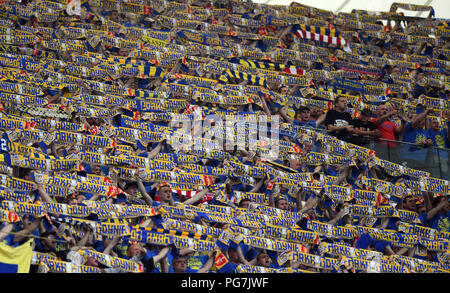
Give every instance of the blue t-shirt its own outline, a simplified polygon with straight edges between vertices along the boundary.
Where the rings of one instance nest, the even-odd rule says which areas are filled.
[[[403,141],[416,144],[423,140],[426,140],[430,138],[429,132],[425,129],[421,129],[413,128],[411,123],[409,121],[406,125],[403,137]],[[402,146],[402,151],[401,158],[408,158],[425,164],[425,161],[428,149],[426,147],[409,145],[406,144]]]
[[[311,120],[307,122],[300,122],[297,120],[293,120],[293,125],[296,126],[306,127],[313,128],[317,128],[316,121],[312,120]]]
[[[433,145],[438,148],[449,148],[448,142],[447,139],[447,129],[443,129],[439,131],[435,131],[431,129],[429,131],[429,135],[433,142]],[[433,155],[437,155],[441,158],[448,158],[448,151],[444,150],[439,150],[435,148],[433,148]]]
[[[443,214],[439,213],[435,216],[429,220],[427,221],[428,227],[435,229],[439,231],[448,232],[450,232],[450,211],[446,212],[448,213]]]

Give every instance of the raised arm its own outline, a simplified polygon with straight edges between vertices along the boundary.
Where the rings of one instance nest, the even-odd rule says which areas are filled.
[[[20,231],[16,233],[12,242],[13,244],[18,242],[29,236],[34,230],[38,229],[40,224],[42,220],[42,216],[41,218],[35,219],[35,221],[30,224],[26,225],[26,227]]]
[[[51,203],[52,202],[53,202],[51,198],[48,194],[44,189],[42,184],[38,183],[36,183],[38,191],[40,195],[40,197],[43,201]]]
[[[442,200],[437,206],[433,208],[429,211],[428,210],[427,216],[427,220],[429,220],[436,216],[440,211],[447,203],[447,201],[446,200]]]
[[[111,254],[112,250],[118,243],[121,237],[115,237],[113,240],[108,243],[103,252],[103,253],[108,255]]]
[[[306,202],[304,206],[298,213],[302,213],[306,212],[314,207],[319,201],[319,197],[317,196],[310,196]]]
[[[183,202],[185,204],[193,204],[195,203],[204,197],[204,195],[210,190],[207,188],[202,189],[204,190],[199,191],[192,197]]]
[[[215,256],[216,254],[214,251],[210,256],[208,260],[201,269],[198,270],[197,273],[205,273],[209,271],[213,265],[215,260]]]
[[[160,151],[162,147],[163,142],[159,142],[157,146],[150,151],[147,157],[149,158],[147,159],[152,159],[159,154]]]
[[[265,178],[263,178],[248,192],[253,193],[254,193],[258,192],[263,185],[265,180]]]
[[[0,230],[0,242],[4,240],[13,229],[13,224],[11,223],[5,223],[4,227]]]
[[[316,127],[318,127],[325,121],[326,113],[322,113],[316,120]]]
[[[414,128],[416,128],[418,123],[419,123],[424,119],[426,118],[428,114],[433,110],[429,109],[426,109],[425,111],[415,116],[411,122],[411,126]]]
[[[138,172],[136,172],[136,179],[139,191],[140,191],[141,195],[142,195],[149,206],[153,206],[153,200],[150,195],[146,192],[145,188],[139,176]]]
[[[167,246],[160,250],[158,254],[153,257],[154,264],[155,264],[163,260],[167,255],[170,250],[171,249]]]
[[[386,113],[386,114],[379,117],[378,117],[376,121],[373,121],[374,126],[377,127],[381,124],[386,121],[398,112],[394,109],[390,111]]]
[[[294,120],[287,112],[287,105],[283,106],[281,110],[279,112],[282,118],[288,123],[292,124]]]

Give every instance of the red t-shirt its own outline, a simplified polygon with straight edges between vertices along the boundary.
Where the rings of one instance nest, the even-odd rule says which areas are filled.
[[[383,139],[396,140],[395,131],[397,125],[390,121],[385,121],[376,127],[380,131],[382,140]],[[396,145],[396,143],[392,142],[385,142],[391,147],[395,147]],[[374,122],[378,119],[375,118],[371,120]]]

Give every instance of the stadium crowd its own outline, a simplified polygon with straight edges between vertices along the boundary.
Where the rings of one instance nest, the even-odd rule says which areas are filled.
[[[2,131],[0,142],[0,239],[3,245],[17,248],[30,243],[33,250],[28,272],[37,273],[343,273],[450,273],[449,169],[450,69],[450,30],[445,20],[435,18],[432,6],[393,3],[389,12],[355,11],[337,14],[297,3],[285,6],[230,0],[193,1],[145,0],[79,0],[61,1],[40,0],[4,1],[0,5],[0,127]],[[429,12],[428,17],[408,17],[398,10]]]

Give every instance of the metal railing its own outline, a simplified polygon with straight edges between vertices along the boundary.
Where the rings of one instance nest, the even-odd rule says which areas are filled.
[[[382,159],[411,168],[431,173],[432,177],[438,178],[446,180],[450,180],[450,149],[446,148],[439,148],[435,146],[425,147],[421,147],[416,144],[397,140],[391,140],[379,138],[377,139],[367,136],[358,136],[354,135],[353,137],[358,137],[360,143],[355,143],[351,138],[346,141],[374,150],[376,152],[376,156]],[[331,132],[323,128],[302,127],[300,128],[308,129],[327,134],[332,135]]]

